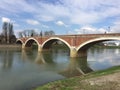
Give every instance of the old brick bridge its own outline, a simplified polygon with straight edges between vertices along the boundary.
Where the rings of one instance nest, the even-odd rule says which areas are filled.
[[[17,41],[17,43],[22,44],[22,49],[29,48],[33,46],[31,45],[35,42],[37,43],[38,47],[38,51],[40,52],[46,49],[50,49],[51,46],[54,42],[59,41],[63,42],[65,44],[69,47],[70,51],[70,57],[80,57],[85,56],[87,55],[87,51],[89,47],[90,48],[93,45],[100,42],[107,41],[116,40],[120,40],[120,33],[108,33],[106,34],[81,34],[77,35],[79,34],[75,35],[61,35],[47,36],[31,37],[19,38]]]

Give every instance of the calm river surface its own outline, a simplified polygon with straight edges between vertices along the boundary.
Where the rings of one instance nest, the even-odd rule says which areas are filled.
[[[58,49],[59,50],[54,49],[50,52],[45,52],[41,54],[37,52],[37,50],[26,51],[16,50],[0,50],[0,90],[29,90],[33,87],[44,84],[48,82],[60,79],[65,79],[63,78],[74,76],[81,75],[84,73],[105,69],[113,66],[120,65],[120,49],[108,49],[102,48],[104,49],[98,48],[92,48],[88,50],[88,56],[83,58],[78,58],[74,59],[69,57],[69,51]]]

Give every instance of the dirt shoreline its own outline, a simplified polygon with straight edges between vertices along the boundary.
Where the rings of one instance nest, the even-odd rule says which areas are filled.
[[[14,44],[10,45],[4,44],[6,45],[2,44],[0,45],[0,49],[21,49],[21,45],[18,45]]]
[[[112,67],[112,68],[101,71],[91,73],[84,75],[80,77],[80,76],[75,77],[66,79],[64,80],[60,80],[52,82],[49,83],[42,86],[38,86],[37,88],[31,90],[120,90],[120,66],[115,66],[117,67]]]
[[[120,72],[116,72],[116,73],[111,74],[98,77],[87,79],[80,82],[82,83],[86,83],[88,87],[89,86],[90,86],[92,90],[93,89],[96,90],[98,89],[101,90],[99,89],[104,90],[120,90]]]

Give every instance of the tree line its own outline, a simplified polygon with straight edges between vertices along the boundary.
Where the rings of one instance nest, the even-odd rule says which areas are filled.
[[[12,44],[16,42],[16,37],[13,30],[13,24],[9,22],[4,22],[2,28],[2,32],[0,34],[0,44]]]
[[[44,31],[37,32],[33,29],[29,29],[22,31],[18,33],[19,38],[25,37],[29,37],[42,36],[48,36],[55,35],[55,32],[52,30],[46,31],[42,32]]]
[[[16,39],[17,39],[14,33],[13,27],[13,23],[9,22],[3,22],[2,31],[0,34],[0,44],[11,44],[16,43]],[[31,37],[38,36],[42,37],[43,36],[48,36],[55,35],[55,32],[52,30],[46,31],[42,32],[44,31],[37,32],[33,29],[27,29],[25,30],[24,30],[20,32],[18,32],[18,38],[27,37]]]

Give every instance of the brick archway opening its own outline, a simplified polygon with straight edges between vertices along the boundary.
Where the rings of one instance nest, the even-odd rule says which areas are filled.
[[[18,45],[22,45],[23,44],[21,40],[17,40],[19,41],[16,41],[17,46]]]
[[[27,41],[25,45],[25,47],[32,47],[33,44],[37,45],[37,42],[36,44],[35,40],[31,39],[32,40]]]
[[[113,41],[120,40],[120,38],[96,38],[98,39],[93,39],[85,42],[78,47],[77,49],[78,57],[79,55],[86,56],[87,56],[87,50],[91,47],[98,43],[100,43],[106,41]]]
[[[51,38],[47,40],[43,43],[42,48],[44,50],[48,50],[52,49],[55,45],[60,45],[58,46],[64,47],[68,49],[70,52],[70,45],[65,41],[61,39],[55,38]]]
[[[25,43],[25,48],[31,48],[32,49],[33,48],[38,49],[39,45],[38,41],[33,38],[28,39]]]

